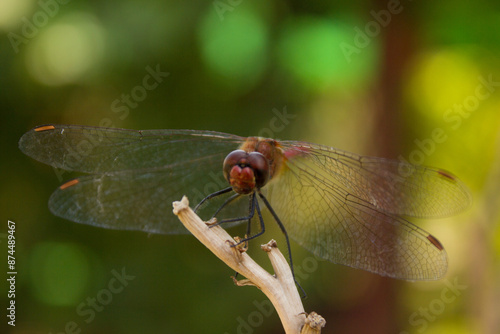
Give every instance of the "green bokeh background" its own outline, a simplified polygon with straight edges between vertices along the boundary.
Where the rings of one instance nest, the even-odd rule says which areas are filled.
[[[1,257],[7,259],[7,219],[16,222],[16,327],[6,326],[7,279],[0,279],[1,333],[179,333],[282,333],[279,317],[268,310],[263,293],[252,287],[235,287],[229,277],[234,274],[191,236],[164,236],[135,232],[111,231],[72,223],[51,215],[46,202],[54,189],[74,174],[57,175],[54,170],[23,155],[16,146],[20,136],[34,126],[49,123],[100,125],[137,129],[175,128],[215,130],[243,135],[260,135],[315,142],[362,154],[388,157],[448,169],[469,185],[475,201],[471,209],[456,217],[416,222],[441,240],[448,251],[450,266],[446,280],[422,283],[401,282],[318,260],[293,243],[294,259],[304,274],[301,282],[309,297],[304,302],[306,311],[316,311],[328,321],[323,333],[500,333],[499,217],[500,199],[500,4],[495,1],[460,2],[452,1],[302,1],[189,1],[132,0],[112,1],[0,0],[0,107],[2,148],[0,202],[2,217],[0,232]],[[167,73],[151,90],[143,89],[143,79],[152,69]],[[270,226],[270,232],[254,243],[252,255],[267,267],[267,259],[254,247],[280,234]],[[124,272],[130,277],[120,286],[114,278]]]

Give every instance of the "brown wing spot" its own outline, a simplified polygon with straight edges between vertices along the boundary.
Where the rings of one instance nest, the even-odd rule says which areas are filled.
[[[440,242],[433,236],[429,234],[427,237],[427,238],[438,250],[442,251],[444,248]]]
[[[52,125],[48,125],[46,126],[41,126],[34,129],[37,132],[45,131],[49,130],[53,130],[56,128]]]
[[[446,171],[442,170],[438,170],[438,174],[439,174],[444,177],[450,180],[455,182],[456,180],[456,178],[452,175]]]
[[[74,185],[79,183],[79,180],[78,179],[75,179],[71,180],[65,183],[60,186],[60,189],[63,190]]]

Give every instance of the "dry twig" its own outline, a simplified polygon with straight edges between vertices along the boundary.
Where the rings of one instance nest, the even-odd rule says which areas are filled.
[[[246,279],[234,282],[239,285],[253,285],[259,288],[269,299],[275,308],[281,320],[286,334],[297,334],[307,329],[308,325],[304,326],[306,322],[306,315],[289,266],[286,260],[278,249],[273,239],[267,245],[262,245],[262,249],[267,252],[276,275],[270,274],[256,263],[244,250],[238,247],[231,247],[237,243],[221,226],[215,226],[211,228],[196,215],[189,207],[188,199],[184,196],[181,202],[173,202],[174,212],[189,231],[218,257],[234,270],[247,278]],[[324,325],[324,319],[322,325],[315,333],[319,333]]]

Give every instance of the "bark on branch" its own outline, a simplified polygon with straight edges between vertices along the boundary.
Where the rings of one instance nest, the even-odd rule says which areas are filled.
[[[221,226],[215,226],[211,228],[196,215],[189,206],[188,198],[184,196],[181,201],[173,203],[174,212],[187,229],[202,243],[231,268],[247,279],[234,282],[239,285],[253,285],[259,288],[269,299],[275,308],[281,320],[286,334],[311,333],[320,333],[325,323],[321,317],[314,313],[314,320],[310,320],[313,313],[308,316],[305,312],[288,263],[277,247],[276,242],[272,240],[261,248],[268,253],[275,275],[270,274],[256,263],[241,247],[231,247],[237,243]],[[313,323],[316,327],[313,331],[309,331]]]

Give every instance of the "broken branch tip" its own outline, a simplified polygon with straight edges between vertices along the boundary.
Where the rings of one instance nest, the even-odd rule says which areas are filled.
[[[173,213],[176,215],[178,215],[180,211],[184,210],[189,207],[189,201],[187,197],[185,196],[180,200],[182,201],[175,201],[172,203],[173,207]]]

